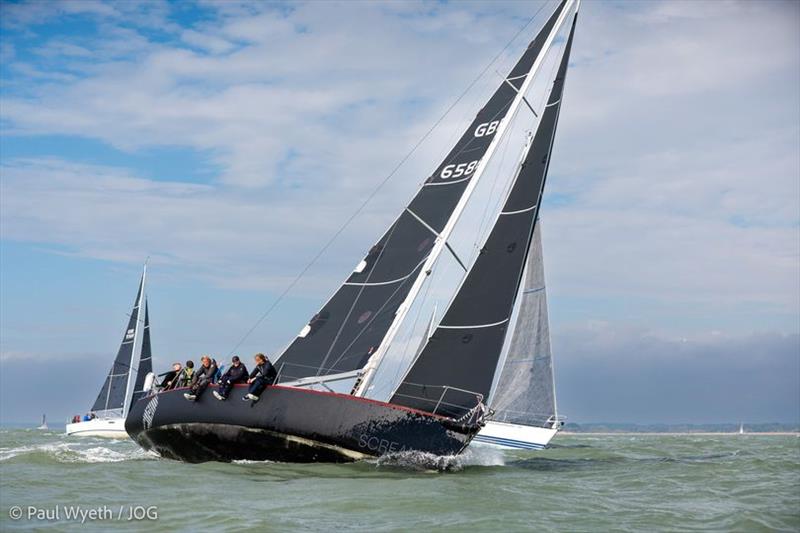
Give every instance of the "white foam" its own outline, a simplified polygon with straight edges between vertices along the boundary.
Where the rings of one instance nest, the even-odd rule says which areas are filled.
[[[94,463],[117,462],[150,458],[155,456],[140,449],[120,451],[102,446],[98,446],[87,448],[80,448],[81,444],[65,443],[33,445],[10,448],[0,449],[0,463],[21,455],[33,453],[44,453],[63,463]]]

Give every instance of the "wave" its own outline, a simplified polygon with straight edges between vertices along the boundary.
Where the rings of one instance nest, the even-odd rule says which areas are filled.
[[[505,465],[505,456],[502,450],[485,447],[470,447],[461,454],[441,456],[425,452],[413,451],[406,451],[388,454],[374,460],[377,467],[393,467],[416,471],[458,472],[468,467],[493,467]]]
[[[58,443],[56,444],[46,444],[30,445],[8,448],[0,448],[0,462],[13,461],[54,461],[60,463],[109,463],[133,460],[157,459],[157,456],[141,449],[127,448],[117,450],[104,446],[86,447],[84,443]]]

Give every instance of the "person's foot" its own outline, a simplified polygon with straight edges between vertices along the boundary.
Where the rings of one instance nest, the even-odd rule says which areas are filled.
[[[217,392],[219,391],[214,390],[212,392],[215,398],[221,401],[226,400],[224,399],[227,399]]]
[[[195,401],[197,397],[195,395],[188,393],[184,393],[183,395],[185,399],[189,400],[190,401]]]

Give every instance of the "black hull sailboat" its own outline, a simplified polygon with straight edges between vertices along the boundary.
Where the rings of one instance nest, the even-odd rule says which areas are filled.
[[[160,393],[138,402],[127,417],[125,428],[138,444],[165,457],[191,462],[243,460],[301,462],[344,462],[406,451],[420,451],[438,455],[456,455],[462,451],[482,426],[479,409],[462,421],[397,405],[342,394],[279,386],[267,387],[258,402],[241,401],[247,390],[245,386],[236,386],[226,401],[217,401],[209,390],[194,403],[189,404],[183,397],[184,389]]]
[[[243,401],[245,387],[237,387],[226,401],[219,401],[208,391],[196,402],[186,402],[180,389],[144,397],[132,407],[124,425],[129,435],[143,447],[170,458],[193,462],[213,460],[344,461],[403,452],[423,452],[438,455],[459,455],[485,424],[486,404],[506,335],[506,327],[517,297],[539,209],[551,153],[578,6],[575,0],[563,0],[444,160],[425,181],[413,199],[335,293],[276,359],[277,383],[266,389],[257,402]],[[531,111],[523,123],[536,131],[526,134],[520,162],[511,170],[507,195],[486,240],[474,243],[478,252],[468,267],[448,240],[502,139],[510,139],[509,126],[520,110]],[[414,320],[406,320],[414,303],[424,298],[423,292],[446,249],[463,270],[463,277],[437,327],[431,327],[399,382],[389,382],[392,394],[382,395],[378,372],[401,330]],[[536,111],[525,95],[561,28],[570,29],[547,102]]]

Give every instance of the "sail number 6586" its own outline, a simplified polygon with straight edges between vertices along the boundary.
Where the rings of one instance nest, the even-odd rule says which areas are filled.
[[[452,164],[445,166],[440,173],[440,177],[443,179],[456,178],[469,175],[473,173],[479,161],[480,160],[475,160],[468,163]]]

